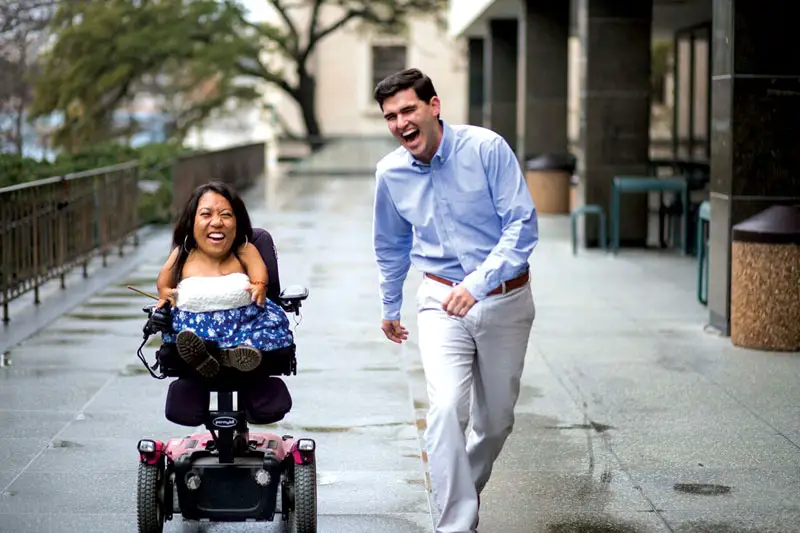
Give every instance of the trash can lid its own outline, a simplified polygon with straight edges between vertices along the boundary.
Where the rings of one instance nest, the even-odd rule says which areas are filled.
[[[575,156],[569,153],[545,153],[528,159],[526,163],[526,169],[531,170],[546,171],[550,170],[555,171],[561,171],[573,173],[577,162]]]
[[[732,240],[739,242],[749,242],[769,244],[800,244],[800,206],[791,206],[775,205],[732,227]]]

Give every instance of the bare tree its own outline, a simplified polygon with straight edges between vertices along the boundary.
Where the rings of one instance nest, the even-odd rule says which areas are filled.
[[[3,146],[13,146],[16,153],[22,156],[24,145],[23,133],[25,122],[26,110],[33,98],[33,89],[30,77],[35,71],[37,53],[46,38],[45,31],[57,4],[57,0],[18,0],[0,2],[0,136]]]

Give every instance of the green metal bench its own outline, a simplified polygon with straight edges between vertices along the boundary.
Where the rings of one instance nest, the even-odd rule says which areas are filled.
[[[698,270],[698,280],[697,293],[698,301],[707,306],[709,269],[708,268],[708,244],[705,235],[704,226],[708,223],[710,231],[710,221],[711,213],[709,200],[701,203],[698,213],[697,232],[696,246],[697,248]]]
[[[581,206],[570,213],[571,225],[571,238],[573,255],[577,255],[577,221],[581,215],[588,214],[594,214],[598,216],[599,220],[599,243],[604,252],[607,248],[606,227],[606,220],[604,211],[602,207],[594,204]]]
[[[688,184],[686,178],[661,178],[650,176],[618,176],[613,179],[611,194],[611,230],[612,250],[615,255],[619,249],[620,207],[620,198],[622,194],[630,193],[673,192],[681,195],[683,204],[683,230],[681,234],[683,252],[688,254],[689,242],[688,236],[689,198]]]

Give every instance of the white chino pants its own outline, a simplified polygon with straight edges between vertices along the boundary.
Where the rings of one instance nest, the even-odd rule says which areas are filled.
[[[512,430],[514,422],[514,409],[520,389],[520,380],[535,310],[530,284],[502,294],[490,296],[476,303],[465,318],[449,317],[442,308],[442,302],[453,288],[425,277],[418,291],[418,312],[419,344],[430,406],[425,437],[434,500],[441,513],[436,528],[436,533],[472,533],[475,529],[478,517],[478,496],[488,481],[495,461]],[[470,416],[472,423],[472,431],[465,437]]]

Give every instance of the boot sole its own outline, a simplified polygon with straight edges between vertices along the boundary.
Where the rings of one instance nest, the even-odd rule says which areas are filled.
[[[222,366],[230,367],[243,372],[251,371],[257,368],[260,364],[262,360],[261,352],[256,348],[248,346],[240,346],[232,349],[221,350],[219,361]]]
[[[204,341],[194,333],[190,331],[182,331],[177,335],[176,344],[178,352],[182,359],[190,366],[203,376],[208,378],[212,377],[218,373],[221,365],[208,353]]]

